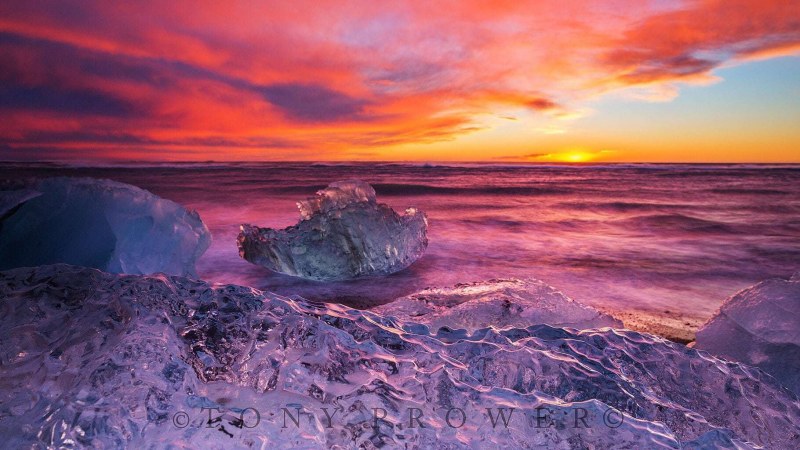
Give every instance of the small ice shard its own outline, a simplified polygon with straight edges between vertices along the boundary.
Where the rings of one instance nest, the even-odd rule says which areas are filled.
[[[713,354],[756,366],[769,373],[794,392],[800,395],[800,278],[796,274],[790,280],[776,279],[769,279],[741,291],[730,298],[723,304],[717,314],[713,317],[697,332],[695,348],[708,351]]]
[[[507,279],[456,285],[448,288],[430,288],[378,307],[373,310],[383,315],[427,325],[434,331],[440,327],[463,328],[471,332],[481,328],[492,326],[499,329],[514,327],[524,328],[538,324],[545,324],[555,327],[582,329],[607,327],[622,328],[623,324],[617,319],[574,301],[559,291],[539,280],[529,280]]]
[[[107,180],[59,177],[42,179],[18,185],[13,189],[0,191],[0,207],[4,212],[0,217],[0,269],[58,263],[66,263],[96,268],[113,273],[146,274],[161,272],[176,275],[195,275],[195,261],[209,247],[211,235],[197,213],[132,185]]]
[[[237,241],[241,257],[250,262],[287,275],[322,281],[343,280],[394,273],[409,266],[423,254],[427,246],[427,217],[423,212],[413,208],[406,209],[405,214],[400,215],[387,205],[377,202],[374,189],[365,182],[353,180],[332,183],[312,197],[298,203],[302,220],[298,224],[282,230],[269,229],[243,224]]]

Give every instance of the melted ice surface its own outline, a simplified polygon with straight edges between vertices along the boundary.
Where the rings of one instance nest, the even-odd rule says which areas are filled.
[[[524,327],[534,324],[547,324],[555,327],[583,329],[606,327],[622,328],[622,322],[608,315],[574,301],[556,289],[538,280],[526,280],[508,279],[462,284],[446,288],[430,288],[373,309],[371,311],[405,320],[426,324],[434,330],[441,327],[464,328],[471,332],[481,328],[492,326],[497,328]]]
[[[726,301],[716,315],[697,332],[696,347],[724,357],[754,365],[770,373],[796,393],[800,394],[800,274],[795,274],[790,280],[772,279],[759,283],[736,294]]]
[[[302,219],[297,225],[281,230],[262,228],[244,224],[237,239],[241,257],[251,262],[288,275],[315,280],[346,280],[394,273],[407,267],[422,256],[427,246],[427,218],[423,212],[409,207],[402,216],[386,205],[377,203],[374,189],[368,184],[358,180],[333,183],[313,197],[298,203]]]
[[[115,273],[146,274],[161,272],[178,275],[195,275],[195,262],[210,245],[211,235],[197,213],[132,185],[106,180],[87,178],[60,178],[44,178],[12,190],[0,191],[0,269],[56,263],[66,263],[92,267]]]
[[[233,285],[214,285],[179,277],[114,275],[72,266],[57,265],[0,272],[0,336],[0,432],[9,448],[36,446],[165,448],[370,448],[378,446],[417,448],[750,448],[757,445],[780,449],[799,448],[800,406],[797,398],[760,369],[722,360],[651,335],[612,329],[578,331],[532,324],[524,328],[428,331],[426,326],[337,305],[320,305]],[[495,419],[499,408],[514,408],[507,426],[493,426],[485,408],[492,408]],[[455,407],[467,413],[464,427],[450,427],[447,413]],[[409,408],[418,408],[425,427],[409,427]],[[573,427],[573,413],[584,410],[587,427]],[[555,426],[535,428],[540,414],[547,414]],[[297,427],[281,408],[299,416]],[[460,424],[459,412],[449,415],[451,424]],[[374,408],[387,412],[376,422]],[[330,427],[322,408],[333,414]],[[252,429],[241,426],[240,415]]]

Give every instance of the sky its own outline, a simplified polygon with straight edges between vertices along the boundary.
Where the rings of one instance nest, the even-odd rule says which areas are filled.
[[[0,9],[0,160],[277,160],[559,162],[800,162],[800,4],[797,0],[475,1],[248,1],[244,2],[160,1],[113,2],[85,1],[3,1]]]

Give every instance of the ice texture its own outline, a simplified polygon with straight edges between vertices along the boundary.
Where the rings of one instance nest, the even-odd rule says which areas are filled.
[[[0,221],[6,216],[10,215],[22,204],[31,199],[41,195],[41,193],[32,189],[20,188],[21,189],[7,190],[0,190]]]
[[[477,329],[492,326],[497,328],[526,327],[535,324],[546,324],[554,327],[584,329],[606,327],[622,328],[622,322],[608,315],[574,301],[559,291],[539,280],[500,279],[481,282],[467,283],[445,288],[429,288],[378,307],[372,310],[381,314],[428,325],[433,330],[443,327],[463,328],[471,332]]]
[[[796,394],[800,394],[800,274],[795,274],[790,280],[772,279],[764,281],[741,291],[725,301],[718,312],[697,332],[695,347],[706,350],[716,355],[756,366],[771,374]]]
[[[287,275],[322,281],[345,280],[394,273],[407,267],[422,256],[427,246],[427,217],[423,212],[413,208],[406,209],[405,214],[400,215],[387,205],[377,202],[374,189],[365,182],[353,180],[332,183],[312,197],[298,203],[302,220],[298,224],[282,230],[262,228],[243,223],[237,241],[241,257],[250,262]]]
[[[55,447],[132,448],[515,448],[524,449],[631,448],[800,448],[800,400],[761,370],[712,356],[648,334],[612,329],[575,331],[538,324],[526,328],[428,331],[426,326],[336,305],[315,304],[233,285],[214,285],[181,277],[118,275],[73,266],[55,265],[0,271],[0,362],[0,433],[7,448]],[[422,426],[411,426],[409,417],[421,415]],[[505,407],[507,429],[497,414]],[[575,426],[575,415],[584,418],[586,426]],[[454,408],[464,410],[466,423],[458,428],[462,416]]]
[[[28,181],[0,189],[0,269],[56,263],[66,263],[96,268],[115,273],[146,274],[161,272],[178,275],[194,275],[196,261],[209,246],[211,235],[197,213],[186,209],[180,205],[134,186],[109,180],[59,177]]]

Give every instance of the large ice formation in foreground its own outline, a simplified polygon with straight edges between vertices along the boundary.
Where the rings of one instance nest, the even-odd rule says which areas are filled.
[[[8,448],[43,446],[171,448],[541,448],[564,449],[587,448],[750,448],[750,443],[774,449],[800,448],[800,404],[796,397],[758,369],[731,362],[647,334],[612,329],[577,331],[536,324],[525,328],[428,331],[426,326],[335,305],[312,304],[233,285],[213,285],[180,277],[113,275],[86,268],[59,265],[0,272],[0,337],[0,435]],[[501,407],[508,426],[499,416]]]
[[[210,244],[210,234],[196,212],[187,210],[178,204],[131,185],[107,180],[62,177],[42,179],[0,190],[0,269],[56,263],[67,263],[97,268],[113,273],[147,274],[161,272],[178,275],[194,275],[195,262]]]
[[[744,362],[758,367],[771,374],[796,393],[800,395],[800,273],[796,273],[790,280],[772,279],[761,282],[734,295],[725,302],[716,315],[697,332],[695,346],[720,356]]]
[[[424,213],[414,208],[408,208],[403,215],[399,215],[387,205],[377,203],[374,189],[369,184],[359,181],[344,181],[330,184],[326,189],[317,192],[316,196],[298,203],[302,220],[296,225],[280,230],[264,228],[243,224],[237,240],[241,257],[251,262],[285,274],[315,280],[344,280],[376,275],[390,274],[406,268],[421,256],[427,246],[427,219]]]
[[[610,316],[574,301],[556,289],[538,280],[505,279],[463,284],[445,288],[430,288],[378,307],[373,311],[381,314],[428,325],[433,331],[441,327],[462,328],[470,331],[491,326],[498,328],[525,327],[534,324],[547,324],[554,327],[583,329],[607,327],[622,328],[623,323]]]

